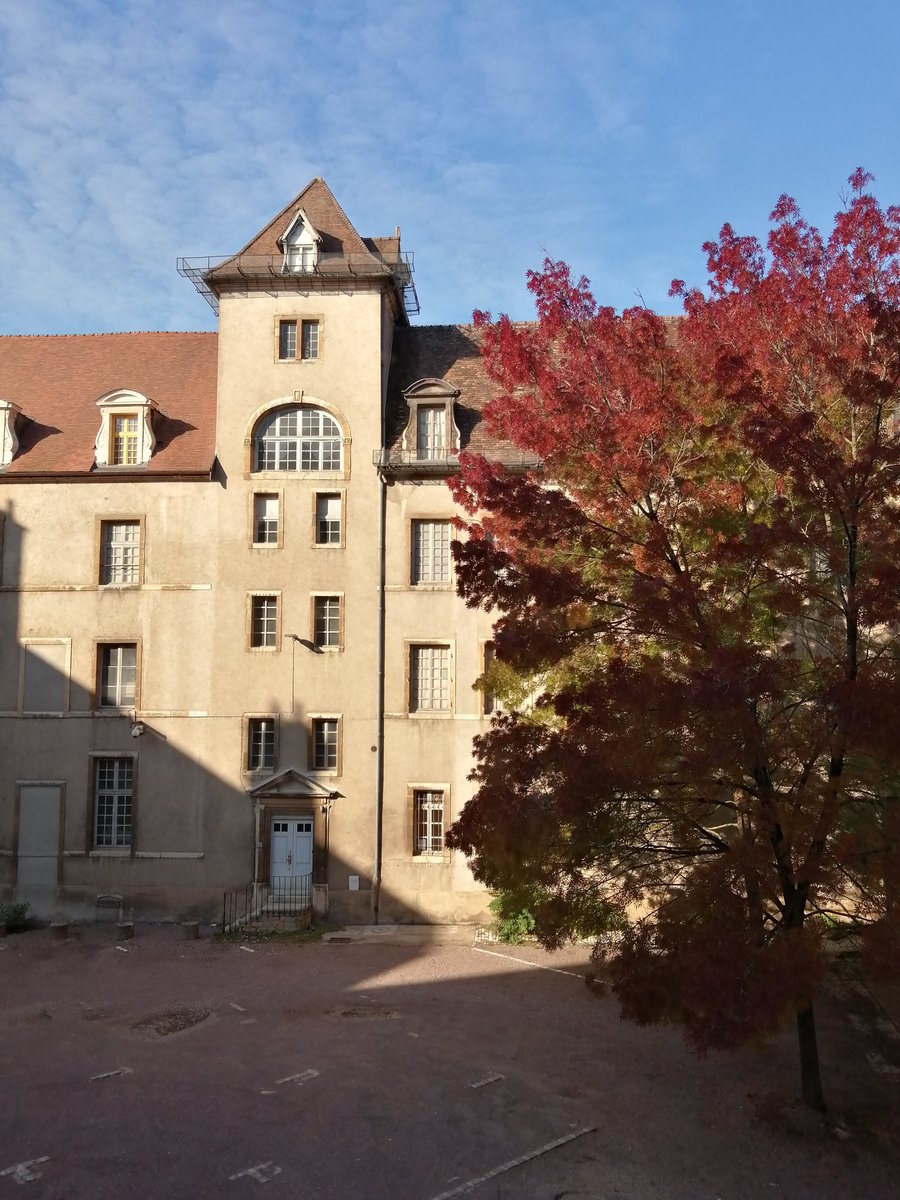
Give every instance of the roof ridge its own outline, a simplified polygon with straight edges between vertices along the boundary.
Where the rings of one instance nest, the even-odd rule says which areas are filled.
[[[76,333],[31,333],[9,334],[0,333],[0,340],[6,340],[32,338],[58,339],[116,337],[127,337],[148,335],[157,336],[218,336],[217,331],[203,330],[125,330],[123,331],[95,331]]]
[[[355,235],[364,250],[368,251],[368,247],[365,246],[363,238],[334,195],[330,187],[324,178],[320,176],[312,182],[320,182],[322,186],[341,215]]]
[[[239,257],[269,228],[287,214],[289,210],[298,205],[302,198],[318,180],[325,183],[321,176],[316,176],[307,183],[302,190],[260,229],[237,251],[230,254],[227,260],[232,260]]]

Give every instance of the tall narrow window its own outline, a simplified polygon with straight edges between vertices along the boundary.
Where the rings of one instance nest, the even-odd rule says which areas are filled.
[[[250,645],[255,648],[273,648],[277,646],[277,596],[252,596],[251,607],[251,618]]]
[[[315,501],[316,506],[315,517],[315,541],[317,545],[336,545],[341,543],[341,494],[317,494]]]
[[[100,583],[106,585],[124,585],[140,583],[140,545],[141,525],[140,521],[102,521],[101,526],[101,556]]]
[[[311,361],[318,358],[319,346],[319,320],[303,320],[301,328],[301,359],[305,361]]]
[[[247,770],[252,771],[273,769],[275,760],[275,717],[265,717],[263,718],[251,718],[247,724]]]
[[[135,465],[138,460],[138,417],[133,414],[113,415],[112,422],[112,465]]]
[[[337,718],[317,718],[312,721],[312,768],[316,770],[336,771],[338,767],[339,729],[339,722]]]
[[[484,716],[488,716],[500,710],[495,693],[486,687],[482,692],[482,703]],[[493,642],[485,642],[483,649],[483,668],[485,675],[489,672],[495,660],[495,650]]]
[[[132,757],[95,759],[94,776],[94,845],[98,848],[126,848],[131,845],[132,829],[133,783],[134,766]]]
[[[132,644],[100,645],[98,656],[98,707],[134,707],[136,694],[136,645]]]
[[[324,649],[335,649],[340,647],[340,598],[335,596],[316,596],[313,603],[314,625],[314,633],[313,640],[316,647]]]
[[[451,525],[449,520],[413,520],[412,525],[412,555],[411,578],[413,584],[444,584],[450,582],[450,557]]]
[[[297,339],[297,320],[281,320],[279,324],[279,360],[292,360],[296,359]]]
[[[451,698],[450,685],[450,647],[446,645],[419,645],[411,647],[409,690],[409,712],[449,711]]]
[[[414,855],[444,854],[444,792],[434,790],[415,790],[414,795],[414,844],[413,851]]]
[[[419,459],[433,460],[442,458],[446,455],[445,421],[446,411],[444,405],[419,405],[417,412],[417,455]]]
[[[254,530],[253,534],[254,544],[277,544],[279,539],[279,495],[270,493],[259,493],[254,495]]]

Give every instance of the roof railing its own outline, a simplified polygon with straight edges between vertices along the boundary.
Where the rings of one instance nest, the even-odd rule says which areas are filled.
[[[178,258],[177,266],[178,273],[191,281],[197,290],[218,314],[219,284],[238,280],[245,290],[267,290],[276,281],[295,281],[299,287],[305,281],[317,289],[330,281],[343,281],[349,278],[391,278],[401,291],[406,312],[415,316],[420,310],[418,298],[413,280],[414,256],[412,252],[400,252],[390,260],[368,251],[347,253],[319,253],[315,263],[308,270],[287,265],[283,255],[239,255]]]

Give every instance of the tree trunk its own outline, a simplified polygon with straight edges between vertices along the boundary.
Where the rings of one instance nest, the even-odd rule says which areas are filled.
[[[805,1103],[817,1111],[826,1112],[827,1108],[822,1086],[813,1008],[812,1005],[796,1013],[800,1055],[802,1097]]]

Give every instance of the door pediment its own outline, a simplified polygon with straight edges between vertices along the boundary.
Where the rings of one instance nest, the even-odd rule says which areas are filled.
[[[293,769],[288,770],[258,784],[250,790],[249,794],[255,798],[262,799],[266,798],[328,800],[339,798],[341,794],[332,788],[325,787],[319,782]]]

